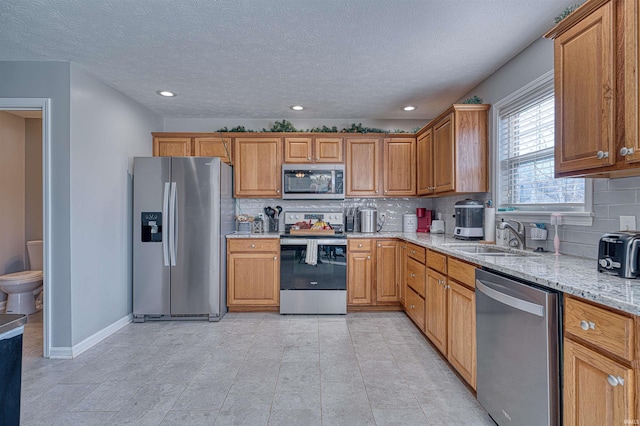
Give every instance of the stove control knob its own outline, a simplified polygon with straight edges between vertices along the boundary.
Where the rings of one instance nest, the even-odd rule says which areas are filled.
[[[295,215],[295,218],[296,220],[299,219],[299,215]]]
[[[610,269],[612,267],[612,263],[611,259],[605,258],[601,258],[603,259],[599,259],[599,264],[604,268],[606,268]]]

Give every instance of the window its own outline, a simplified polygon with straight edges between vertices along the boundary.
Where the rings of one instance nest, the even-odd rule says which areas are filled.
[[[585,178],[554,178],[554,103],[553,74],[549,73],[496,105],[497,155],[497,183],[498,207],[509,210],[522,211],[574,211],[581,212],[585,210]]]

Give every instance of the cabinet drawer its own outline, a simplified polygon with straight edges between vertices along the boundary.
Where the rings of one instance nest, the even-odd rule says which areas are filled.
[[[564,323],[565,331],[581,338],[611,353],[631,361],[634,357],[634,344],[635,340],[633,322],[632,318],[568,297],[565,300],[565,318]]]
[[[407,243],[407,252],[408,256],[414,259],[423,264],[425,264],[426,258],[426,249],[423,247],[411,243]]]
[[[448,274],[449,278],[453,279],[471,288],[475,288],[475,273],[476,267],[473,265],[464,262],[452,257],[448,257],[447,262],[447,266]]]
[[[406,313],[413,319],[420,329],[424,331],[425,327],[425,300],[419,295],[411,288],[407,286],[407,292],[406,296],[405,309]]]
[[[348,248],[348,252],[354,251],[355,252],[366,252],[372,250],[372,244],[373,244],[371,239],[347,239]]]
[[[230,239],[227,241],[228,245],[228,252],[272,252],[274,251],[279,252],[280,248],[280,243],[279,239],[273,239]]]
[[[425,266],[422,264],[411,258],[407,259],[407,268],[406,281],[409,286],[422,297],[425,297]]]
[[[435,251],[429,250],[427,252],[427,266],[430,268],[440,272],[447,275],[447,256]]]

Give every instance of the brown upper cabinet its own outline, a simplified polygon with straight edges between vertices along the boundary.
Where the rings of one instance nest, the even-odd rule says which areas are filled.
[[[262,136],[260,137],[235,137],[234,142],[234,196],[238,198],[248,197],[263,198],[281,198],[281,168],[282,138]]]
[[[433,162],[432,158],[433,146],[433,132],[432,128],[428,128],[417,140],[417,152],[416,156],[417,178],[417,195],[428,195],[433,194],[434,190],[433,179]]]
[[[153,138],[153,156],[192,156],[192,139],[189,137],[179,137],[157,136],[154,133]]]
[[[231,164],[231,137],[223,137],[218,134],[194,133],[152,133],[153,139],[153,156],[187,156],[220,157],[226,164]]]
[[[639,13],[638,0],[589,0],[548,32],[545,36],[554,40],[555,120],[555,177],[582,176],[607,177],[620,177],[640,174],[640,158],[638,137],[639,119],[640,114],[638,64]]]
[[[343,163],[343,138],[339,137],[320,137],[307,136],[303,137],[284,137],[284,163]]]
[[[412,196],[416,195],[416,139],[413,137],[392,137],[384,140],[383,166],[383,196]]]
[[[345,138],[346,148],[346,196],[357,197],[373,197],[380,196],[380,189],[379,187],[381,166],[380,145],[380,138],[373,137]]]
[[[416,163],[418,168],[418,195],[449,195],[488,191],[488,111],[491,105],[483,104],[456,104],[431,122],[418,132],[418,154]]]

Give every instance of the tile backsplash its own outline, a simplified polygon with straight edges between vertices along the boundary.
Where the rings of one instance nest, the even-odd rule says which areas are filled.
[[[396,232],[402,231],[403,223],[403,214],[408,213],[415,213],[417,207],[433,209],[434,200],[430,199],[412,198],[350,198],[343,200],[293,200],[271,199],[236,199],[236,214],[248,214],[254,216],[263,212],[263,208],[267,206],[281,206],[284,212],[295,210],[330,210],[343,211],[351,207],[373,207],[378,209],[379,218],[382,213],[386,218],[382,231]],[[283,229],[282,218],[280,218],[280,229]]]
[[[596,259],[599,240],[602,234],[619,230],[619,215],[636,216],[636,223],[640,226],[640,176],[615,179],[594,179],[593,188],[593,208],[594,218],[592,226],[561,225],[558,232],[561,240],[560,251],[564,254]],[[339,201],[331,200],[292,200],[270,199],[236,199],[236,214],[244,213],[252,215],[262,213],[265,206],[281,205],[284,211],[295,210],[326,209],[344,210],[350,207],[377,207],[378,211],[386,215],[386,222],[382,230],[393,232],[402,231],[403,213],[414,213],[416,208],[421,207],[436,210],[445,222],[445,232],[452,235],[455,224],[455,202],[468,198],[480,201],[491,199],[491,192],[458,196],[434,198],[396,198],[376,199],[370,198],[348,199]],[[549,226],[547,240],[542,243],[546,250],[553,251],[554,228]],[[540,246],[539,242],[528,241],[528,247]]]

